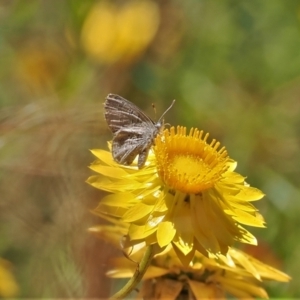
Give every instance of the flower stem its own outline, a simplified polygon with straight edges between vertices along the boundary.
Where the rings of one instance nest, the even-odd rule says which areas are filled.
[[[153,245],[149,245],[151,246],[148,246],[142,259],[138,265],[138,266],[133,276],[127,283],[124,287],[112,296],[111,295],[110,300],[122,299],[124,298],[134,290],[139,283],[143,277],[143,276],[147,270],[155,253]]]

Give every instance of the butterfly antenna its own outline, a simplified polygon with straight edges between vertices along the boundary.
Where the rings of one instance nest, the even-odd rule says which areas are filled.
[[[171,104],[168,108],[163,114],[158,121],[159,122],[162,120],[165,115],[173,106],[175,102],[175,99],[174,99]]]
[[[154,111],[156,117],[157,113],[156,107],[154,103],[152,103],[152,107]]]

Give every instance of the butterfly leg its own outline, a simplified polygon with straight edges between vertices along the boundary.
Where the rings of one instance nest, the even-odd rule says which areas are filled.
[[[144,149],[143,150],[139,155],[138,158],[138,168],[140,169],[144,166],[147,159],[149,153],[150,147],[148,147]]]

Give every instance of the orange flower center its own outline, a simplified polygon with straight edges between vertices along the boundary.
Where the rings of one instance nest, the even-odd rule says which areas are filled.
[[[186,128],[178,126],[176,131],[174,127],[167,129],[160,135],[156,137],[154,150],[156,157],[158,174],[165,184],[171,188],[185,193],[196,194],[213,186],[221,178],[223,173],[228,169],[227,163],[229,158],[224,147],[219,150],[216,149],[221,145],[215,139],[209,144],[206,143],[209,133],[203,136],[203,131],[191,128],[189,135],[186,135]]]

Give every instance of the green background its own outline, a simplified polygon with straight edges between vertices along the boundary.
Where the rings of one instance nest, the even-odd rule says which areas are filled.
[[[157,2],[160,14],[160,24],[155,37],[143,51],[130,62],[119,61],[112,63],[91,58],[81,44],[82,27],[95,1],[66,0],[31,1],[1,1],[0,6],[0,179],[0,256],[10,261],[23,297],[106,297],[108,286],[104,273],[107,268],[107,259],[118,252],[88,233],[87,227],[101,223],[99,219],[90,213],[102,197],[102,193],[88,186],[84,181],[93,173],[86,168],[94,159],[88,149],[106,148],[106,143],[111,137],[103,118],[103,102],[108,93],[119,94],[135,103],[155,119],[176,99],[175,105],[165,118],[167,123],[202,129],[221,142],[234,160],[238,161],[237,171],[247,177],[247,182],[263,191],[267,196],[255,204],[266,219],[267,229],[249,229],[259,239],[259,247],[249,250],[263,261],[275,266],[294,278],[290,283],[269,283],[265,285],[271,298],[300,298],[300,283],[298,273],[300,267],[299,218],[300,208],[300,2],[295,0],[236,1],[232,0],[209,0],[163,1]],[[127,1],[114,1],[120,8]],[[150,103],[155,103],[157,112],[156,117]]]

